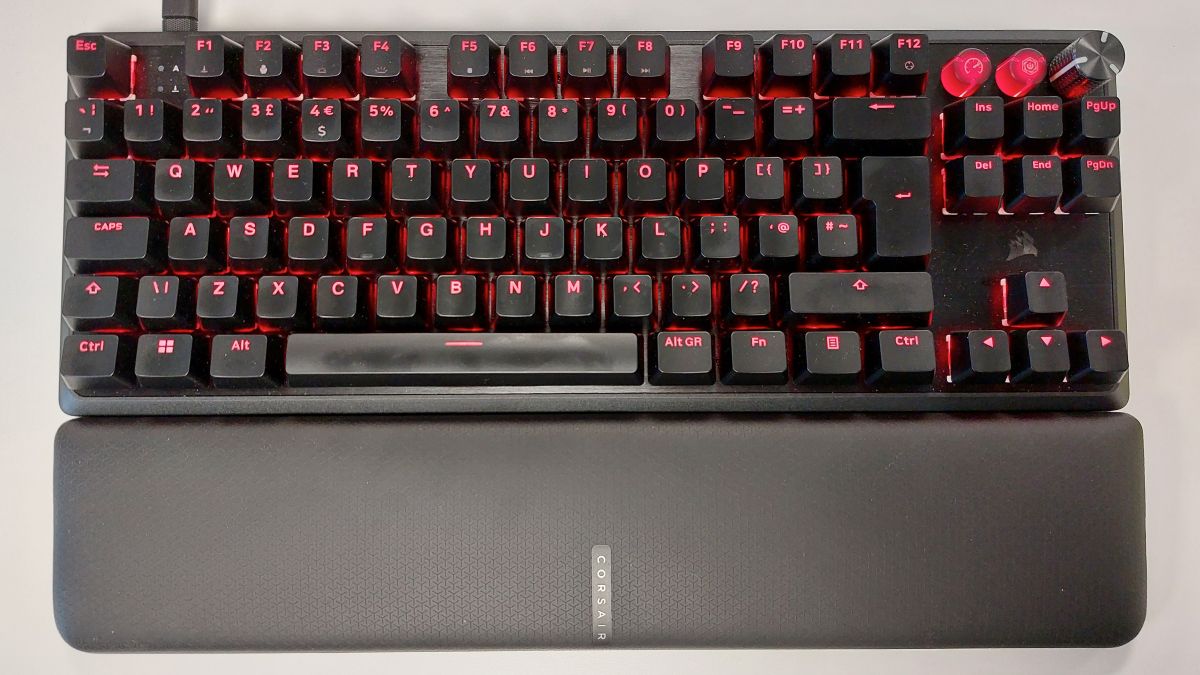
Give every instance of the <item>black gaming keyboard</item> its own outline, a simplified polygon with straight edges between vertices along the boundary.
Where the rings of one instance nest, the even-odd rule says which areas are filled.
[[[1127,401],[1118,144],[1121,108],[1113,83],[1125,59],[1118,39],[1103,32],[761,32],[743,33],[118,33],[69,37],[61,402],[73,414],[148,414],[454,411],[679,410],[697,411],[1113,409]]]

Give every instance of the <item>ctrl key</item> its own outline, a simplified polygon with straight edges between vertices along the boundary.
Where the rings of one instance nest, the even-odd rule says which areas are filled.
[[[884,330],[871,336],[869,354],[871,366],[867,384],[894,386],[931,385],[936,365],[933,333],[926,330]]]
[[[118,335],[104,335],[72,334],[65,339],[62,350],[60,366],[61,375],[69,388],[79,392],[117,389],[128,385],[129,364],[132,351],[126,338]]]
[[[651,372],[650,382],[655,385],[699,385],[712,384],[714,380],[714,366],[712,336],[709,332],[687,331],[670,331],[657,334],[654,367]]]

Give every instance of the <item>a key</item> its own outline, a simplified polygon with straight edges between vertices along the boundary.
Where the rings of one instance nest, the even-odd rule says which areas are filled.
[[[1087,96],[1066,103],[1064,111],[1064,133],[1060,151],[1070,154],[1109,155],[1115,147],[1121,130],[1120,110],[1121,106],[1119,99],[1114,96]]]
[[[709,128],[707,151],[718,153],[726,157],[743,158],[752,153],[755,145],[756,121],[756,113],[754,100],[750,98],[722,98],[714,101],[709,107]]]
[[[252,98],[275,98],[282,99],[293,98],[301,93],[299,82],[299,62],[301,50],[297,44],[277,34],[258,34],[247,36],[243,42],[243,65],[245,86],[247,95]]]
[[[78,215],[133,215],[149,213],[153,187],[153,170],[146,164],[132,160],[94,160],[78,159],[67,161],[65,196],[71,211]]]
[[[930,161],[927,157],[866,157],[860,163],[860,204],[866,213],[867,221],[864,225],[865,245],[873,260],[894,265],[923,260],[930,255],[932,248]]]
[[[609,187],[609,167],[607,162],[601,159],[577,159],[568,159],[564,195],[566,210],[573,215],[607,214],[612,212]]]
[[[669,194],[668,165],[663,159],[650,158],[648,159],[632,159],[625,163],[624,179],[626,198],[625,206],[628,213],[641,213],[661,211],[667,202]]]
[[[723,159],[714,157],[700,158],[693,157],[685,160],[683,167],[683,203],[681,208],[689,214],[719,214],[727,211],[725,201],[726,196],[725,165]]]
[[[377,325],[384,329],[413,330],[423,328],[425,315],[424,300],[426,294],[421,286],[421,281],[418,277],[409,275],[384,275],[379,277],[376,286],[376,297],[375,316]]]
[[[171,275],[143,276],[139,283],[136,305],[136,316],[145,330],[163,330],[190,326],[193,320],[195,303],[194,296],[194,280]]]
[[[591,217],[583,220],[581,225],[582,251],[581,266],[599,270],[621,267],[625,260],[625,241],[624,222],[618,217]]]
[[[303,153],[307,157],[323,160],[330,160],[336,157],[350,154],[353,147],[354,110],[335,99],[307,99],[301,103],[301,137]]]
[[[314,317],[317,324],[322,330],[352,330],[360,327],[366,316],[366,303],[365,282],[354,276],[322,276],[317,280],[315,296]]]
[[[695,155],[698,149],[697,114],[694,101],[683,99],[664,99],[655,101],[650,118],[653,122],[652,143],[657,153],[669,157]]]
[[[856,383],[862,374],[861,342],[858,333],[850,331],[815,331],[805,333],[803,349],[796,347],[797,367],[797,382],[806,385],[848,385]]]
[[[264,335],[236,334],[238,335],[214,335],[211,342],[210,375],[213,385],[217,387],[238,388],[247,388],[270,387],[278,384],[280,365],[276,345],[272,344],[269,338]]]
[[[425,99],[419,104],[418,147],[422,153],[435,157],[453,157],[465,146],[467,139],[467,117],[459,101],[451,99]]]
[[[809,257],[810,262],[818,267],[833,268],[846,267],[852,265],[859,252],[859,228],[855,215],[842,214],[834,215],[816,216],[812,221],[810,240],[812,244]]]
[[[1066,160],[1063,169],[1064,191],[1062,201],[1062,210],[1071,213],[1109,213],[1113,211],[1120,194],[1120,178],[1119,159],[1112,156],[1087,155]]]
[[[557,99],[545,99],[538,103],[535,116],[536,134],[534,147],[537,154],[552,158],[567,157],[580,152],[582,146],[581,115],[578,102],[573,100]]]
[[[441,217],[410,217],[406,223],[405,266],[411,270],[440,270],[448,267],[451,261],[448,239],[448,225],[446,219]]]
[[[386,160],[408,151],[412,137],[411,122],[411,112],[404,107],[398,99],[371,98],[362,100],[360,108],[360,146],[365,157],[376,160]]]
[[[617,275],[612,277],[610,291],[607,295],[608,299],[608,319],[610,323],[631,326],[639,325],[652,316],[654,305],[654,285],[652,277],[648,275]]]
[[[758,218],[752,251],[754,266],[761,269],[792,269],[800,253],[800,235],[798,217],[789,215],[767,215]]]
[[[741,227],[739,218],[732,216],[711,216],[700,218],[698,222],[699,242],[697,265],[714,267],[721,269],[737,268],[741,261]]]
[[[269,212],[268,189],[270,182],[270,168],[251,159],[221,159],[214,162],[213,179],[213,196],[218,214],[228,215],[264,213]]]
[[[104,99],[121,99],[129,95],[131,90],[131,70],[130,65],[132,53],[128,46],[109,37],[94,34],[70,36],[67,41],[67,71],[73,90],[81,97]]]
[[[315,98],[352,98],[357,94],[356,75],[357,47],[340,35],[331,34],[305,36],[302,42],[302,72],[306,97]]]
[[[793,176],[793,194],[797,210],[806,213],[834,211],[839,210],[845,200],[845,179],[842,161],[837,157],[806,157],[799,163],[794,165],[796,172]]]
[[[1060,330],[1030,330],[1023,333],[1014,333],[1012,347],[1012,382],[1042,384],[1063,382],[1071,366],[1066,333]]]
[[[931,384],[936,366],[933,333],[927,330],[887,330],[871,334],[866,352],[869,360],[867,384],[879,386],[918,386]]]
[[[140,386],[148,389],[161,388],[191,388],[200,386],[202,377],[199,340],[190,334],[147,334],[139,337],[136,350],[134,372]]]
[[[595,279],[589,274],[562,274],[554,277],[553,292],[553,306],[551,316],[552,323],[559,328],[588,328],[596,326],[599,319],[596,298]]]
[[[435,299],[435,320],[440,327],[474,326],[482,317],[482,298],[477,277],[473,275],[441,275],[436,278]]]
[[[671,216],[649,217],[640,219],[640,263],[650,268],[658,268],[678,262],[683,252],[682,226],[679,218]]]
[[[801,33],[781,33],[774,36],[760,48],[761,64],[761,83],[758,89],[761,95],[770,97],[807,96],[812,90],[812,82],[814,58],[812,41],[809,35]]]
[[[997,213],[1004,198],[1004,170],[1003,159],[996,155],[968,155],[947,162],[945,170],[946,184],[946,209],[953,213]]]
[[[448,41],[447,83],[450,96],[457,99],[492,98],[498,96],[500,91],[498,73],[500,47],[485,34],[460,34],[451,36]]]
[[[277,213],[284,216],[323,212],[326,198],[326,169],[328,165],[305,159],[278,159],[273,164],[273,198]]]
[[[449,210],[455,214],[490,212],[496,208],[497,184],[496,174],[490,161],[478,159],[456,159],[450,162],[450,189]]]
[[[110,276],[81,275],[69,277],[65,282],[62,299],[62,315],[70,328],[77,331],[95,331],[116,329],[133,326],[135,322],[130,310],[136,295],[136,285],[132,279]]]
[[[926,272],[847,272],[819,273],[791,273],[788,278],[790,316],[801,322],[823,321],[856,322],[871,324],[883,322],[916,326],[928,326],[934,305],[932,279]]]
[[[726,365],[722,378],[723,383],[734,385],[776,385],[786,383],[788,375],[788,362],[786,337],[782,331],[734,331],[728,336],[724,361]]]
[[[612,158],[617,158],[633,153],[639,147],[638,108],[636,100],[629,98],[608,98],[598,100],[596,104],[596,123],[592,151],[595,155]]]
[[[332,208],[334,215],[352,215],[366,213],[379,213],[383,212],[384,168],[366,159],[341,158],[334,161],[331,170],[331,186]]]
[[[1054,155],[1027,155],[1018,159],[1011,159],[1005,162],[1005,209],[1013,214],[1050,213],[1054,211],[1062,197],[1064,188],[1061,158]]]
[[[67,102],[65,110],[65,135],[74,156],[81,159],[96,159],[108,157],[123,157],[127,154],[123,131],[123,106],[100,99],[81,99]]]
[[[416,96],[419,84],[416,51],[410,43],[397,34],[374,34],[363,36],[359,50],[360,70],[364,96],[371,97],[409,99]]]
[[[701,92],[707,98],[751,96],[754,92],[755,58],[755,43],[753,37],[747,34],[717,34],[702,48]]]
[[[210,160],[229,155],[239,155],[242,147],[240,129],[240,113],[233,104],[222,100],[221,99],[187,99],[184,103],[182,122],[182,136],[187,148],[189,157]]]
[[[350,271],[355,273],[368,272],[394,268],[396,259],[391,242],[395,241],[396,229],[388,219],[380,217],[353,217],[346,222],[346,250],[347,266]]]
[[[827,38],[816,46],[816,93],[829,97],[862,97],[868,92],[872,61],[870,37],[866,34],[856,33],[854,34],[834,34]]]
[[[872,78],[871,91],[876,94],[899,96],[920,95],[925,92],[927,76],[930,69],[929,44],[928,36],[924,34],[908,33],[898,33],[887,36],[872,47],[876,63]]]
[[[205,276],[200,278],[197,285],[196,316],[202,327],[211,330],[228,330],[246,326],[251,323],[247,310],[252,299],[252,281],[231,275],[224,276]]]
[[[1003,384],[1009,376],[1012,367],[1008,333],[998,330],[974,330],[952,333],[949,337],[951,381],[956,384],[964,383],[977,384]]]
[[[558,217],[532,217],[524,220],[522,227],[524,240],[522,265],[530,268],[551,269],[565,267],[569,264],[567,233],[563,219]]]
[[[602,34],[571,35],[562,46],[563,69],[562,78],[562,95],[567,98],[593,99],[613,95],[610,68],[611,46]]]
[[[1006,325],[1017,326],[1056,326],[1061,322],[1068,310],[1068,297],[1065,278],[1061,272],[1028,272],[1023,274],[1013,274],[1005,278],[1004,291],[1004,305]]]
[[[544,35],[517,34],[512,36],[507,43],[505,50],[507,64],[506,95],[511,98],[553,98],[556,93],[556,70],[557,50]]]
[[[703,385],[712,384],[714,379],[714,366],[712,337],[711,333],[700,331],[668,331],[658,333],[655,339],[653,366],[650,373],[650,382],[655,385],[663,386],[674,385]]]
[[[765,132],[765,145],[771,150],[782,154],[795,155],[803,154],[810,145],[814,137],[814,104],[810,98],[777,98],[772,102],[770,110],[764,114]]]
[[[243,272],[269,272],[280,268],[282,259],[282,225],[268,217],[234,217],[229,222],[228,258],[231,269]]]
[[[463,266],[471,271],[489,271],[504,264],[508,253],[508,225],[506,219],[499,217],[472,217],[465,220],[462,227],[465,233]]]
[[[479,102],[477,109],[476,144],[476,156],[499,160],[507,159],[513,156],[522,156],[528,151],[524,129],[522,110],[518,102],[512,99],[486,99]]]
[[[898,97],[846,98],[838,98],[821,110],[822,147],[841,156],[892,155],[924,155],[926,145],[932,134],[930,99],[922,97]]]
[[[416,215],[434,214],[440,212],[438,201],[439,195],[435,187],[441,184],[441,165],[424,158],[396,158],[391,164],[391,205],[393,213]]]
[[[242,106],[242,129],[245,153],[249,157],[260,159],[273,159],[283,155],[293,154],[297,147],[296,128],[299,124],[298,111],[291,103],[275,99],[247,99]]]
[[[296,276],[264,276],[259,279],[257,287],[256,314],[260,326],[273,330],[288,331],[308,326],[309,320],[308,314],[311,301],[311,288]]]
[[[328,218],[320,217],[294,217],[289,220],[287,231],[287,264],[290,271],[302,273],[315,273],[328,270],[336,266],[336,262],[339,258],[340,238],[334,230],[334,226]]]
[[[738,188],[741,212],[750,214],[767,213],[778,213],[782,208],[785,195],[785,187],[786,171],[783,159],[778,157],[749,157],[742,164],[742,169],[739,174]]]
[[[537,277],[529,275],[499,275],[495,281],[495,312],[498,325],[506,330],[536,325],[541,320],[540,291]]]
[[[177,217],[171,220],[168,231],[167,259],[172,271],[182,274],[197,274],[215,271],[224,267],[225,242],[224,229],[220,223],[206,217]]]
[[[242,94],[243,57],[241,45],[222,35],[214,33],[195,33],[187,36],[184,40],[184,68],[192,93],[199,97],[222,98],[236,98]]]
[[[991,154],[996,152],[1005,136],[1005,111],[1003,99],[995,96],[964,97],[943,109],[943,152],[948,156],[955,156],[965,154]]]
[[[60,364],[60,372],[69,389],[80,392],[113,390],[128,386],[133,350],[128,338],[117,335],[74,334],[66,337],[63,343]]]
[[[668,281],[670,292],[669,301],[665,320],[672,325],[705,325],[712,315],[712,287],[711,276],[704,274],[683,274],[672,276]]]
[[[182,150],[181,123],[181,114],[178,108],[159,99],[132,99],[125,102],[124,115],[124,134],[130,154],[135,158],[154,159],[181,155]]]
[[[191,160],[162,159],[156,163],[155,176],[155,197],[160,213],[169,218],[178,215],[198,215],[211,213],[213,207],[211,166],[205,163]]]
[[[727,281],[727,300],[725,310],[725,319],[741,325],[757,323],[768,319],[772,311],[772,292],[770,276],[763,274],[732,274]]]
[[[1089,331],[1069,333],[1068,342],[1071,354],[1071,368],[1069,377],[1071,381],[1092,384],[1117,384],[1128,370],[1128,352],[1125,334],[1119,330],[1087,330]]]
[[[1010,103],[1005,107],[1007,134],[1005,141],[1005,149],[1011,154],[1034,154],[1049,153],[1056,147],[1064,132],[1062,102],[1060,98],[1053,96],[1029,96]]]
[[[555,210],[556,186],[557,182],[553,165],[545,158],[519,158],[511,161],[509,165],[509,189],[507,211],[513,215],[548,212]]]
[[[668,95],[670,75],[670,47],[662,35],[634,34],[627,37],[618,50],[618,60],[621,65],[618,88],[621,96],[627,96],[639,98],[662,98]]]

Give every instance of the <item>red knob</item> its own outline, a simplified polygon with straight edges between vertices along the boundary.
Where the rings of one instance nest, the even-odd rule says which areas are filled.
[[[1015,53],[999,65],[996,72],[996,81],[1002,93],[1011,98],[1023,97],[1027,94],[1044,79],[1047,73],[1047,60],[1043,54],[1036,49],[1024,48]]]
[[[973,48],[966,48],[945,64],[941,72],[941,80],[943,88],[950,94],[956,97],[964,97],[972,95],[985,83],[991,74],[992,66],[989,58],[983,51]]]

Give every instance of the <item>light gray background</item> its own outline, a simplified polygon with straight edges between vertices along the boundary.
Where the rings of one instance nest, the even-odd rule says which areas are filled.
[[[394,654],[94,656],[73,651],[56,636],[51,613],[51,441],[64,416],[56,404],[62,174],[62,106],[65,84],[64,36],[78,31],[159,30],[158,0],[74,0],[43,2],[6,1],[0,8],[0,144],[0,403],[0,579],[0,670],[7,672],[178,673],[472,672],[553,673],[580,670],[619,672],[1024,673],[1200,673],[1200,411],[1200,349],[1196,275],[1200,252],[1200,145],[1198,141],[1200,9],[1191,1],[914,0],[790,2],[626,0],[451,0],[401,3],[382,0],[203,0],[205,30],[411,29],[454,30],[633,30],[1062,28],[1111,30],[1123,40],[1130,59],[1120,79],[1125,133],[1122,137],[1126,250],[1133,398],[1127,410],[1143,422],[1146,438],[1150,594],[1146,629],[1132,644],[1115,650],[899,651],[674,651],[403,653]]]

